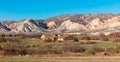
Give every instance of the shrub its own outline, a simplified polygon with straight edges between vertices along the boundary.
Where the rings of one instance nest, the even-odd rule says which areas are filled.
[[[1,48],[4,53],[2,54],[6,56],[7,54],[7,56],[12,55],[26,55],[28,50],[26,49],[22,43],[12,42],[5,42],[1,43]]]
[[[29,51],[25,48],[23,48],[19,50],[19,54],[22,56],[26,55],[28,52]]]
[[[114,54],[119,53],[120,52],[118,48],[110,47],[105,49],[107,50],[106,51],[111,53]]]
[[[120,53],[120,46],[116,46],[115,49],[116,47],[117,53]]]
[[[105,56],[108,56],[113,55],[109,52],[103,52],[104,57]]]
[[[53,46],[52,49],[53,50],[57,51],[61,51],[62,50],[62,46]]]
[[[87,42],[79,42],[82,44],[96,44],[98,42],[89,41],[85,41]]]
[[[99,37],[97,36],[91,36],[90,39],[93,40],[99,40]]]
[[[120,38],[117,38],[112,41],[114,42],[120,42]]]
[[[0,42],[4,42],[8,41],[11,42],[21,42],[22,40],[18,38],[10,38],[4,37],[0,37]]]
[[[74,42],[78,42],[80,40],[78,38],[74,38]]]
[[[105,36],[104,36],[100,38],[102,39],[100,40],[105,41],[109,41],[109,38]]]
[[[80,46],[80,45],[76,43],[71,43],[73,44],[64,44],[62,48],[63,51],[66,52],[84,52],[85,50],[85,48],[81,47]]]
[[[0,37],[5,37],[5,34],[0,34]]]
[[[0,42],[6,42],[7,41],[4,37],[0,37]]]
[[[97,46],[95,46],[91,48],[96,52],[104,52],[106,50],[103,48],[101,48]]]
[[[106,51],[111,53],[114,54],[120,53],[120,46],[115,46],[117,47],[112,47],[106,48]]]
[[[87,51],[86,49],[84,53],[87,55],[94,55],[95,53],[96,52],[92,49],[87,49]]]
[[[53,49],[51,48],[55,45],[53,44],[46,44],[48,45],[44,45],[43,48],[47,50]]]
[[[79,39],[83,40],[91,40],[90,37],[86,36],[84,36]]]
[[[52,50],[44,50],[40,49],[42,50],[29,50],[27,53],[27,54],[32,55],[36,55],[49,54],[61,54],[61,52],[60,51]]]
[[[90,41],[86,42],[86,44],[96,44],[98,42],[93,42]]]

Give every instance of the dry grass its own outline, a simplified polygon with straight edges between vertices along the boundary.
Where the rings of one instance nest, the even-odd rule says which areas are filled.
[[[60,57],[56,58],[58,57],[54,58],[56,57],[52,58],[28,58],[24,57],[20,58],[22,57],[16,57],[18,58],[15,57],[13,58],[0,58],[0,62],[120,62],[120,57],[65,57],[67,58],[63,57],[62,58]]]

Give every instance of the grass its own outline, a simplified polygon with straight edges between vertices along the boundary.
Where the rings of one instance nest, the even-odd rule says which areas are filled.
[[[96,46],[104,48],[109,47],[114,47],[120,45],[120,43],[114,43],[110,41],[106,41],[108,42],[98,42],[95,44],[86,44],[80,45],[83,47],[88,48]]]
[[[25,39],[25,41],[24,39],[25,43],[30,45],[33,44],[37,44],[39,43],[31,39]]]
[[[24,42],[26,45],[40,45],[37,47],[30,47],[29,49],[33,50],[31,49],[35,50],[46,49],[52,48],[50,47],[54,46],[54,49],[57,49],[61,47],[60,43],[56,42],[41,42],[35,41],[31,39],[25,39]]]
[[[67,58],[63,57],[65,58],[61,57],[63,58],[57,58],[53,57],[55,58],[0,58],[0,62],[120,62],[120,57],[115,57],[117,58],[111,57],[72,57],[74,58],[70,57]]]
[[[112,41],[99,41],[97,40],[98,42],[94,44],[82,44],[82,45],[80,45],[81,47],[85,47],[85,48],[92,48],[92,47],[97,46],[97,47],[101,47],[101,48],[107,48],[107,47],[115,47],[115,46],[119,46],[120,45],[120,42],[112,42]],[[28,45],[40,45],[43,46],[43,47],[47,45],[53,45],[57,47],[63,46],[61,45],[61,43],[58,42],[38,42],[33,40],[35,40],[27,39],[25,41],[26,44],[28,44]],[[68,41],[68,42],[66,41],[67,43],[70,43],[70,41]],[[37,46],[36,49],[37,49]],[[39,49],[39,46],[38,49]],[[84,42],[85,42],[85,41]],[[79,43],[79,42],[78,42]],[[79,45],[79,44],[78,45]]]

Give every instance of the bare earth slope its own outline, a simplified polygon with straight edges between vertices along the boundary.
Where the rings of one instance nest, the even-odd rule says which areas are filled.
[[[47,20],[39,20],[25,19],[21,21],[17,22],[11,21],[6,21],[0,22],[0,31],[3,32],[3,31],[6,32],[17,32],[15,33],[25,32],[29,33],[30,32],[52,32],[50,31],[55,32],[63,32],[72,31],[72,32],[76,31],[80,32],[78,31],[84,31],[101,30],[111,32],[120,31],[120,15],[108,14],[76,14],[72,15],[66,15],[58,16],[46,19]]]

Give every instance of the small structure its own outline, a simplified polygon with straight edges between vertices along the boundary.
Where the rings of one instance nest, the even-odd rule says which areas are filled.
[[[69,40],[73,40],[75,36],[75,35],[62,34],[45,34],[41,36],[41,40],[43,41],[47,39],[51,39],[53,43],[54,42],[59,41]]]
[[[59,35],[58,33],[57,40],[58,41],[64,41],[64,39],[63,35]]]
[[[53,42],[55,41],[54,36],[55,35],[45,34],[41,36],[41,40],[44,41],[47,39],[51,39],[52,43]]]
[[[56,34],[55,35],[49,34],[45,34],[41,36],[41,40],[43,41],[47,39],[51,39],[53,41],[51,42],[60,41],[64,41],[64,39],[62,35]]]

